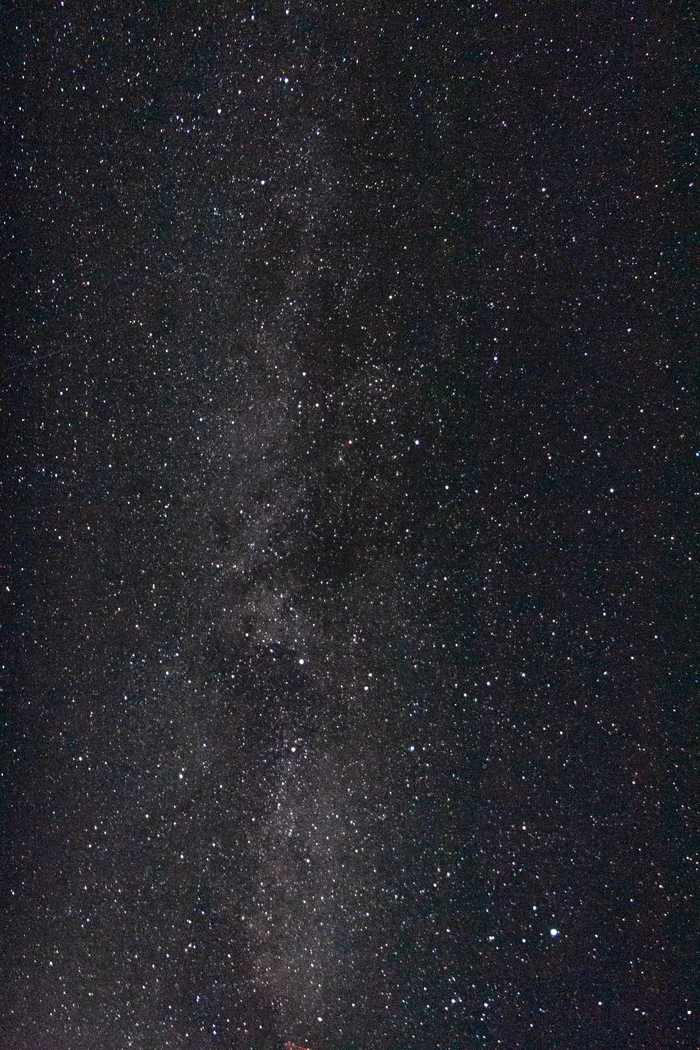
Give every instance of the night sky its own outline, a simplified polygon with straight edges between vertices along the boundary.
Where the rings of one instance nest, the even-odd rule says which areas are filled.
[[[697,855],[690,830],[696,803],[692,658],[697,629],[691,503],[699,488],[691,237],[694,152],[687,77],[690,31],[674,3],[590,2],[212,2],[25,0],[3,10],[4,254],[3,669],[4,673],[0,1050],[280,1050],[287,1039],[316,1050],[697,1050]]]

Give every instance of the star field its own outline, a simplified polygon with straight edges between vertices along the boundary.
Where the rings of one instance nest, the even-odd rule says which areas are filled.
[[[694,136],[683,90],[690,33],[673,7],[472,3],[76,3],[31,1],[8,8],[4,22],[6,164],[3,526],[3,989],[0,1050],[280,1050],[287,1039],[315,1050],[641,1050],[698,1047],[695,791],[693,785],[694,517],[699,446],[690,339],[696,317],[690,250]]]

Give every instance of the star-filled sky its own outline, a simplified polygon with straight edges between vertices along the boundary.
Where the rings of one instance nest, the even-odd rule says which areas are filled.
[[[29,0],[6,7],[2,31],[6,140],[3,532],[4,662],[1,1050],[280,1050],[286,1039],[319,1050],[665,1050],[697,1047],[693,844],[692,653],[696,632],[691,502],[698,489],[697,389],[691,383],[694,306],[690,250],[694,141],[684,86],[690,32],[672,5],[633,3],[209,2]]]

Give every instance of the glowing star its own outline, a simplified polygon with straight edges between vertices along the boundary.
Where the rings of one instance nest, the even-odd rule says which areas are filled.
[[[560,931],[559,930],[555,928],[551,928],[550,931],[550,935],[553,939],[554,938],[558,936]]]

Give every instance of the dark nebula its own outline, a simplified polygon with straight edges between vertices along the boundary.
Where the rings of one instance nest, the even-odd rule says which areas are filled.
[[[4,708],[0,1050],[280,1050],[287,1039],[313,1050],[695,1050],[700,1043],[693,959],[697,947],[693,663],[697,627],[691,502],[697,494],[698,436],[691,335],[697,326],[691,260],[694,142],[687,88],[690,33],[676,4],[603,3],[279,3],[25,0],[3,11],[5,174],[4,530]]]

